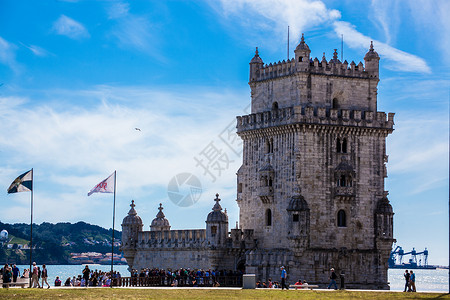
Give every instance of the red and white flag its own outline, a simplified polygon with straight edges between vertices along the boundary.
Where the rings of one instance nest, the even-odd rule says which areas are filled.
[[[115,176],[114,178],[115,173],[112,173],[110,176],[98,184],[88,192],[88,196],[89,196],[94,193],[113,193],[114,191],[114,182]]]

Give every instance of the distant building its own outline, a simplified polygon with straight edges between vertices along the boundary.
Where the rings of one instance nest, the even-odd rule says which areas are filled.
[[[336,49],[331,60],[310,58],[311,52],[303,37],[295,50],[295,58],[265,66],[257,50],[250,64],[251,114],[237,117],[237,132],[243,141],[243,164],[237,172],[237,203],[240,209],[240,227],[228,230],[228,215],[223,211],[217,194],[213,209],[207,216],[205,229],[183,230],[172,230],[160,207],[156,218],[152,221],[150,231],[143,231],[143,222],[136,212],[134,201],[122,224],[122,250],[129,266],[135,269],[151,267],[166,268],[240,269],[256,275],[258,280],[279,278],[281,266],[285,266],[292,280],[302,279],[325,287],[329,281],[329,271],[333,266],[338,274],[345,273],[346,288],[389,289],[387,273],[389,256],[393,241],[393,211],[383,184],[387,174],[386,137],[393,132],[394,114],[377,111],[377,87],[379,80],[379,57],[372,44],[364,58],[365,64],[338,60]]]

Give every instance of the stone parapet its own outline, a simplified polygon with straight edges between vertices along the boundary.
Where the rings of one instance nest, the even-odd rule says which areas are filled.
[[[290,59],[264,65],[261,64],[256,73],[256,76],[253,81],[261,81],[289,76],[299,72],[308,72],[315,75],[340,76],[359,78],[369,78],[369,73],[365,71],[363,63],[361,62],[357,65],[353,61],[349,64],[345,60],[343,64],[338,60],[331,60],[328,62],[325,60],[319,61],[316,57],[314,60],[310,60],[310,64],[306,66],[306,69],[297,68],[295,59]]]
[[[335,109],[328,109],[324,107],[306,107],[297,106],[241,116],[237,116],[237,133],[251,130],[255,130],[286,125],[297,124],[317,124],[321,125],[355,127],[393,130],[394,120],[394,113],[389,113],[388,115],[384,112],[363,111],[359,110]]]
[[[137,246],[140,248],[173,248],[184,247],[196,248],[203,247],[207,246],[206,233],[206,229],[196,229],[192,230],[175,230],[153,231],[145,231],[139,232]]]

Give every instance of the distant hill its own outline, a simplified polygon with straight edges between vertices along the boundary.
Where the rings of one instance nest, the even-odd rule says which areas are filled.
[[[96,225],[92,225],[84,222],[78,222],[74,224],[68,223],[61,223],[53,224],[45,222],[41,224],[33,224],[33,260],[41,264],[69,264],[70,253],[88,252],[111,253],[112,229],[106,229]],[[22,223],[10,224],[0,222],[0,231],[4,229],[8,231],[9,235],[9,241],[0,248],[0,264],[8,263],[25,264],[29,263],[29,249],[18,249],[22,243],[29,244],[30,236],[30,225]],[[116,230],[114,235],[116,243],[121,241],[121,232]],[[119,247],[115,246],[114,253],[119,254]]]

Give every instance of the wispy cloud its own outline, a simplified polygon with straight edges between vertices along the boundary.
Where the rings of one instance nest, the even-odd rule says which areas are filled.
[[[16,51],[16,47],[14,44],[10,43],[1,37],[0,38],[0,63],[7,65],[7,66],[16,73],[20,72],[20,67],[16,60],[16,56],[15,51]]]
[[[115,22],[115,25],[110,33],[115,37],[120,47],[135,49],[145,53],[158,59],[159,60],[164,61],[165,59],[156,46],[158,43],[158,39],[155,33],[155,26],[150,22],[148,17],[129,13],[130,6],[128,3],[122,2],[114,2],[107,10],[109,19]]]
[[[51,53],[49,52],[43,48],[35,45],[27,45],[21,42],[20,44],[31,51],[34,55],[41,57],[44,57],[49,55]]]
[[[1,117],[0,130],[0,156],[5,163],[0,174],[1,185],[8,185],[18,172],[31,166],[36,168],[36,179],[41,205],[58,208],[41,209],[46,215],[47,221],[75,220],[93,218],[92,213],[73,214],[74,211],[92,211],[91,205],[101,209],[97,204],[90,204],[85,195],[88,190],[115,169],[120,177],[118,188],[127,190],[127,194],[143,199],[150,190],[163,192],[158,197],[167,199],[166,188],[171,178],[181,172],[194,173],[199,177],[205,190],[212,188],[213,184],[209,177],[203,175],[203,170],[197,167],[193,158],[213,140],[217,146],[225,149],[225,145],[220,145],[217,136],[229,123],[234,121],[234,116],[242,113],[242,109],[232,105],[227,106],[217,105],[233,99],[245,98],[245,93],[216,92],[199,88],[190,90],[184,89],[183,93],[166,90],[129,87],[115,88],[107,86],[101,86],[89,90],[46,92],[55,96],[55,105],[46,104],[34,105],[37,101],[20,97],[0,98]],[[215,191],[202,198],[198,205],[212,205],[212,196],[217,191],[229,195],[233,194],[236,187],[230,187],[230,182],[235,182],[235,172],[240,166],[240,157],[229,155],[233,161],[214,185]],[[90,107],[80,107],[71,100],[80,98],[97,103]],[[1,211],[0,218],[6,219],[8,211]],[[70,203],[65,208],[58,201]],[[16,213],[20,208],[13,207]],[[57,214],[59,207],[62,214]],[[24,211],[29,208],[21,206]],[[135,127],[142,129],[136,132]]]
[[[319,25],[330,24],[339,38],[344,33],[346,43],[352,48],[367,50],[372,39],[357,31],[353,25],[347,22],[340,21],[341,13],[334,9],[328,9],[323,1],[295,0],[262,0],[258,1],[248,0],[230,1],[232,0],[222,0],[221,3],[224,17],[235,16],[245,26],[249,26],[253,32],[261,26],[265,28],[264,36],[267,36],[267,30],[271,30],[277,33],[285,32],[287,25],[290,25],[294,36],[299,36],[300,32],[308,30],[312,30]],[[430,69],[425,61],[421,58],[397,49],[383,43],[376,41],[377,52],[385,58],[395,63],[386,65],[392,69],[409,72],[415,72],[430,73]],[[386,32],[389,32],[387,24],[382,17],[380,20]],[[252,19],[252,23],[247,21]]]
[[[90,35],[86,28],[80,23],[64,15],[61,15],[53,24],[53,29],[56,33],[60,35],[64,35],[72,39],[80,40],[81,39],[88,38],[91,36]]]
[[[374,41],[374,46],[376,50],[384,59],[392,61],[394,64],[384,64],[384,67],[394,70],[409,72],[414,72],[431,73],[431,70],[424,59],[397,49],[364,35],[356,30],[354,26],[347,22],[337,21],[333,23],[335,31],[339,36],[344,35],[346,44],[352,48],[359,49],[363,48],[367,49],[371,41]]]

